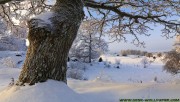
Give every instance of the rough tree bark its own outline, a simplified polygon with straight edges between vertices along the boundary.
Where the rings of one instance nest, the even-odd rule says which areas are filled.
[[[40,19],[36,18],[32,19],[28,22],[29,28],[29,32],[28,37],[30,44],[27,52],[26,59],[21,72],[18,83],[19,85],[23,85],[24,83],[28,83],[32,85],[38,82],[43,82],[47,80],[47,79],[51,79],[65,82],[66,84],[66,73],[67,61],[69,50],[77,34],[77,32],[82,21],[84,17],[83,6],[83,4],[81,0],[57,0],[55,5],[54,6],[51,10],[52,13],[53,11],[53,16],[48,19],[51,21],[51,24],[45,23],[47,22],[42,20],[44,19]]]

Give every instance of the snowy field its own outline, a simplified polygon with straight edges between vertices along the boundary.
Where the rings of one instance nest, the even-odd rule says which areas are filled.
[[[163,71],[162,67],[163,67],[162,59],[160,58],[152,59],[154,58],[149,58],[145,59],[144,57],[131,56],[123,57],[122,56],[104,55],[102,56],[103,62],[94,61],[92,64],[85,64],[85,70],[82,74],[85,80],[76,80],[68,77],[68,86],[61,82],[50,80],[44,83],[39,83],[35,85],[31,86],[26,85],[22,87],[16,86],[9,86],[13,77],[16,81],[17,79],[22,67],[23,61],[25,58],[25,52],[11,52],[5,51],[0,53],[0,102],[119,102],[119,99],[164,99],[171,99],[176,98],[174,99],[180,98],[180,75],[172,75]],[[146,68],[145,69],[143,64],[144,60],[147,60]]]

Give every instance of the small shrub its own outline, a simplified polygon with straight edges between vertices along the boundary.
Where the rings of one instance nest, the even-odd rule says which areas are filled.
[[[127,54],[125,53],[123,53],[122,56],[127,56]]]
[[[80,62],[69,62],[67,73],[67,77],[70,78],[81,80],[84,80],[85,78],[84,79],[83,74],[86,69],[86,67],[84,63]]]
[[[149,63],[148,59],[145,57],[141,60],[141,64],[142,64],[144,68],[148,68],[147,67]]]
[[[69,62],[70,60],[69,56],[67,61]]]
[[[116,59],[115,62],[117,70],[118,69],[120,69],[121,62],[120,59]]]
[[[162,57],[162,53],[158,53],[157,55],[158,57]]]
[[[102,62],[103,60],[101,56],[98,61],[98,62]]]
[[[16,63],[15,62],[11,57],[6,57],[8,58],[3,58],[1,61],[2,64],[6,66],[11,68],[15,68],[16,67]]]
[[[111,62],[104,62],[105,68],[110,68],[111,66]]]
[[[115,59],[115,64],[117,65],[121,65],[121,63],[120,59]]]
[[[77,69],[84,70],[85,71],[86,69],[86,65],[84,63],[80,62],[69,62],[69,63],[68,67],[72,69]]]
[[[9,86],[13,86],[15,82],[13,77],[12,79],[11,77],[11,83],[10,81]]]
[[[105,82],[111,82],[112,81],[112,77],[105,73],[103,72],[105,71],[101,71],[98,76],[97,78],[96,76],[96,80],[102,81]]]
[[[104,67],[109,68],[112,66],[109,64],[108,64]]]
[[[156,58],[154,55],[153,57],[154,61]]]
[[[154,77],[154,81],[157,82],[157,77]]]
[[[75,79],[82,80],[83,78],[83,71],[78,69],[68,69],[67,72],[67,77]]]
[[[118,69],[120,69],[120,67],[118,66],[115,67]]]
[[[22,57],[22,55],[18,54],[15,55],[18,57]]]
[[[105,65],[108,63],[104,62],[104,66]]]
[[[24,61],[18,61],[17,64],[20,64]]]

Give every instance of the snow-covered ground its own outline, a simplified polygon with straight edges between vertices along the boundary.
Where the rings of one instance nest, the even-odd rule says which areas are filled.
[[[85,72],[83,74],[86,80],[77,80],[68,78],[68,86],[61,82],[50,80],[44,83],[39,83],[35,85],[31,86],[26,85],[22,87],[16,86],[8,86],[13,77],[16,81],[21,70],[21,67],[25,58],[25,52],[15,52],[5,51],[0,53],[0,102],[119,102],[119,99],[135,98],[142,99],[148,99],[171,98],[169,99],[176,98],[180,98],[180,75],[172,75],[162,70],[163,64],[160,57],[155,59],[149,58],[145,59],[152,63],[147,63],[146,69],[142,63],[145,58],[143,57],[132,56],[124,57],[120,56],[104,55],[102,56],[103,62],[94,61],[91,65],[87,63]]]

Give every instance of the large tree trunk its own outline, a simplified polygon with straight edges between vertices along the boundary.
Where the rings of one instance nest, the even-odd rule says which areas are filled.
[[[51,23],[49,25],[45,20],[37,18],[32,19],[28,22],[29,28],[29,33],[28,37],[30,44],[28,48],[28,49],[25,62],[19,78],[18,84],[21,84],[28,83],[32,85],[38,82],[43,82],[47,80],[47,79],[51,79],[65,82],[66,84],[66,77],[67,59],[69,51],[70,48],[77,34],[77,32],[82,21],[84,16],[83,8],[83,4],[81,0],[57,0],[56,5],[52,8],[51,12],[53,12],[53,16],[49,18],[49,19]]]

